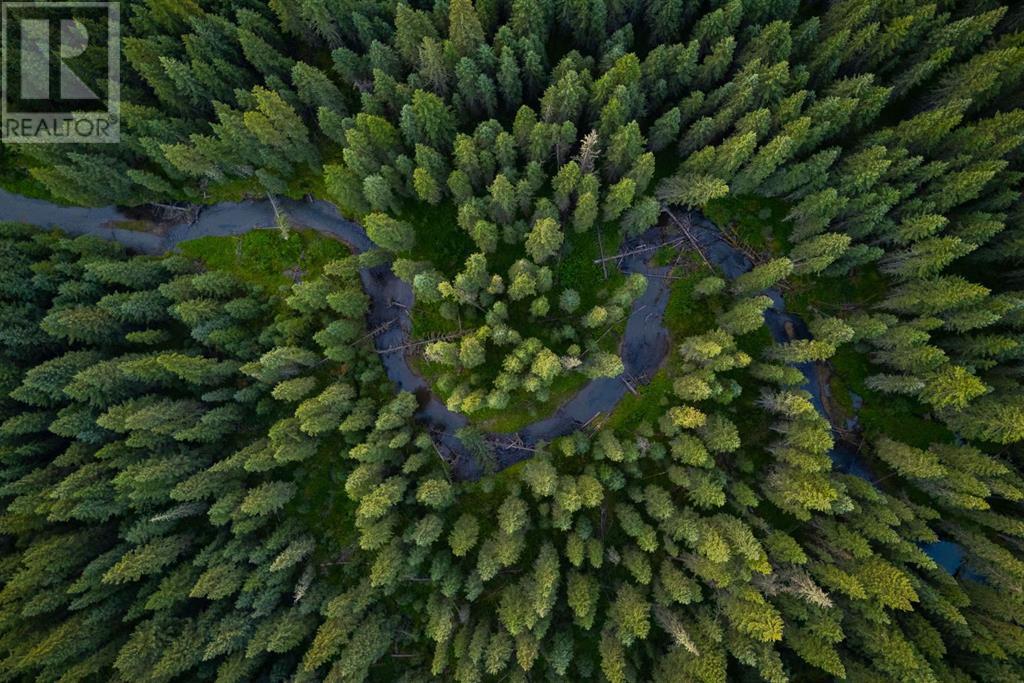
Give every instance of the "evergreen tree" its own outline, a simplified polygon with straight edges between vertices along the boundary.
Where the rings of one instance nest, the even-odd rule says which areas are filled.
[[[525,247],[527,252],[536,263],[542,263],[549,258],[557,254],[561,246],[563,239],[562,232],[557,222],[550,218],[544,218],[537,221],[527,236]]]
[[[396,220],[384,214],[374,213],[364,217],[367,233],[373,241],[383,248],[393,252],[402,252],[411,250],[415,242],[415,234],[411,226]]]
[[[471,56],[484,41],[484,32],[476,10],[471,0],[454,0],[449,4],[448,13],[448,21],[451,44],[456,54],[462,57]]]

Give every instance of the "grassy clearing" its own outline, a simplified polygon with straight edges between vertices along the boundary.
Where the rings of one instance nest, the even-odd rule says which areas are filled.
[[[414,227],[416,234],[416,243],[413,250],[400,256],[416,261],[428,261],[448,277],[452,277],[463,269],[466,258],[477,250],[470,236],[458,226],[455,205],[450,201],[434,206],[423,203],[410,204],[400,218]],[[412,334],[415,339],[423,339],[435,335],[448,333],[459,330],[458,321],[450,320],[442,316],[436,306],[417,305],[412,311],[413,329]],[[431,371],[424,365],[424,372]]]
[[[681,361],[674,351],[676,344],[685,337],[703,332],[712,326],[715,314],[722,304],[716,299],[696,299],[693,294],[695,284],[709,274],[703,262],[695,252],[685,252],[679,266],[672,274],[681,278],[673,282],[669,299],[662,322],[670,336],[670,347],[665,362],[648,384],[639,388],[637,395],[627,394],[618,404],[608,420],[610,428],[631,427],[643,422],[654,424],[672,403],[673,379],[677,374]]]
[[[209,268],[229,271],[247,282],[261,286],[271,293],[287,290],[295,280],[296,275],[306,278],[317,276],[327,262],[350,255],[349,247],[342,242],[311,230],[293,230],[286,241],[275,228],[251,230],[240,236],[206,237],[181,243],[179,247],[184,255],[201,260]]]
[[[657,250],[652,258],[653,265],[658,266],[667,266],[675,262],[678,252],[678,248],[674,248],[669,246],[662,246]]]
[[[542,402],[538,401],[525,391],[515,393],[510,401],[510,409],[497,411],[488,409],[473,415],[473,422],[488,431],[499,433],[514,432],[534,422],[548,417],[563,403],[568,400],[590,380],[579,373],[561,375],[554,380],[549,390],[549,398]]]
[[[457,211],[453,202],[446,201],[435,206],[424,203],[410,203],[398,217],[413,227],[416,234],[416,244],[412,251],[401,256],[417,261],[428,261],[447,276],[452,277],[463,269],[466,258],[478,250],[469,235],[457,224]]]
[[[154,224],[152,222],[144,220],[122,220],[120,221],[114,221],[110,223],[110,227],[117,229],[135,232],[152,232],[154,228]]]
[[[694,288],[698,282],[712,274],[696,252],[688,250],[680,260],[680,266],[673,270],[672,275],[681,278],[672,282],[671,292],[664,316],[664,325],[672,337],[677,340],[687,336],[700,333],[710,328],[716,314],[724,304],[725,297],[713,297],[709,299],[699,299],[694,294]]]
[[[785,294],[787,307],[808,321],[817,315],[838,315],[846,305],[870,306],[882,298],[888,286],[887,279],[873,266],[866,266],[840,277],[806,276],[789,278],[790,289]]]
[[[878,370],[872,368],[865,355],[866,349],[857,349],[847,346],[840,348],[830,362],[835,371],[830,384],[834,396],[843,409],[853,413],[850,397],[850,390],[862,397],[864,402],[858,414],[863,430],[868,437],[884,434],[892,438],[923,449],[932,443],[948,443],[953,441],[953,435],[942,423],[925,418],[929,409],[914,398],[881,393],[869,389],[865,382],[866,378]]]
[[[628,394],[624,396],[611,414],[606,424],[612,429],[631,428],[643,423],[655,424],[664,412],[672,405],[673,371],[677,363],[673,355],[649,383],[638,388],[638,395]]]
[[[793,227],[785,218],[789,212],[789,205],[782,200],[762,197],[738,197],[729,196],[708,202],[703,213],[714,223],[724,229],[733,231],[739,239],[758,252],[767,252],[774,256],[783,255],[789,252],[791,245],[788,239]]]
[[[235,202],[251,199],[261,200],[267,197],[267,190],[256,177],[244,177],[221,182],[208,189],[201,200],[195,198],[191,200],[207,205],[223,202]],[[301,200],[308,195],[330,202],[334,201],[325,190],[323,169],[301,165],[295,168],[282,195],[293,200]],[[325,140],[323,144],[335,144]]]
[[[618,253],[622,240],[621,230],[615,224],[607,223],[600,227],[601,232],[600,240],[597,233],[593,231],[578,233],[570,229],[566,230],[561,259],[552,266],[555,273],[556,290],[569,288],[578,291],[581,301],[579,311],[584,313],[595,305],[605,300],[611,292],[622,284],[625,277],[614,262],[608,262],[605,269],[593,261],[601,257],[602,243],[606,257]]]

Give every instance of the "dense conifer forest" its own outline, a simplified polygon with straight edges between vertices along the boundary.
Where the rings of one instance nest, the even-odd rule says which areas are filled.
[[[109,239],[112,231],[16,220],[1,207],[0,300],[0,681],[358,681],[863,682],[952,683],[1024,681],[1024,4],[998,0],[123,0],[122,142],[2,147],[0,186],[64,206],[127,206],[139,219],[116,227],[160,236],[222,202],[269,201],[277,219],[244,234],[186,239],[159,254],[137,254]],[[373,248],[309,228],[291,207],[318,200],[361,227]],[[564,406],[587,389],[616,399],[573,422]],[[373,298],[384,277],[413,293],[409,304]],[[427,387],[407,392],[393,374],[399,361]],[[397,324],[400,346],[379,342]]]

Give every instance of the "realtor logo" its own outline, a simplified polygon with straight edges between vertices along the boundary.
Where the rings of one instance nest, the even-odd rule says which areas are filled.
[[[117,143],[120,131],[120,8],[118,2],[8,2],[0,4],[2,19],[2,78],[0,114],[0,141],[8,143]]]

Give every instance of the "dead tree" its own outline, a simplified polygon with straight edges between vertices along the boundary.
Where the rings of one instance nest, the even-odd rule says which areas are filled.
[[[669,210],[665,207],[664,211],[670,218],[682,231],[686,238],[691,244],[701,257],[710,270],[714,271],[714,268],[704,253],[701,247],[689,230],[690,226],[689,217],[687,217],[687,223],[683,223]]]

